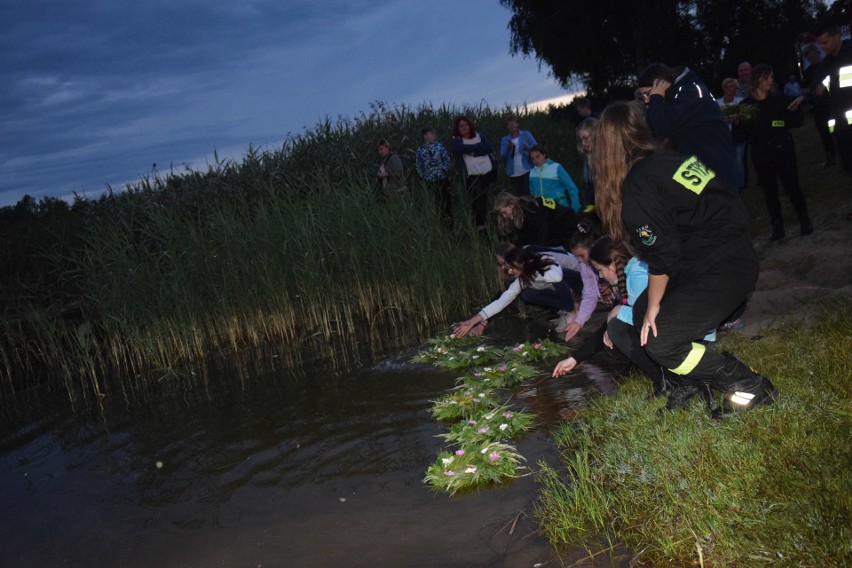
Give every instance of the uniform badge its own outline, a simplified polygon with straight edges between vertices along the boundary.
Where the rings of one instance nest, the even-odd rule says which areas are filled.
[[[693,155],[682,163],[674,174],[673,179],[682,186],[698,195],[702,193],[709,181],[716,177],[715,172],[702,163],[697,157]]]
[[[636,230],[640,240],[645,246],[651,246],[655,243],[657,239],[657,235],[655,235],[648,225],[646,225],[641,227]]]

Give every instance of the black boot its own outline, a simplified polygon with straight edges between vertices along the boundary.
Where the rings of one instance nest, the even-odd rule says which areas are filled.
[[[778,241],[786,237],[782,219],[778,218],[772,220],[772,234],[769,241]]]
[[[780,394],[768,378],[757,373],[737,358],[733,354],[724,352],[725,362],[717,372],[711,384],[715,388],[724,391],[723,404],[719,414],[729,414],[748,410],[758,405],[770,405]]]
[[[708,408],[712,407],[712,394],[709,385],[704,385],[699,382],[672,374],[666,375],[668,390],[668,398],[665,407],[665,409],[673,412],[677,410],[685,408],[689,406],[693,400],[698,399],[704,401]]]

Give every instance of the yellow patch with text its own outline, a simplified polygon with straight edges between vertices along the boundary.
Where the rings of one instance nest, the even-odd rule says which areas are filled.
[[[693,155],[681,164],[673,176],[673,179],[687,189],[698,195],[702,193],[709,181],[716,177],[715,172],[709,168],[696,157]]]

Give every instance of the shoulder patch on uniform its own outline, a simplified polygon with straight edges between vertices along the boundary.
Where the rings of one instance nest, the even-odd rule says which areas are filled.
[[[678,168],[673,176],[673,180],[677,182],[684,187],[698,195],[702,193],[709,181],[716,177],[715,172],[709,168],[695,156],[693,155],[682,163]]]
[[[635,230],[641,242],[646,246],[651,246],[657,241],[657,237],[652,230],[647,224]]]

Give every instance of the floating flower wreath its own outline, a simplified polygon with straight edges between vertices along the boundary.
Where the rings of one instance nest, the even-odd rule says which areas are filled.
[[[448,433],[438,435],[451,444],[465,445],[476,444],[484,444],[506,440],[517,437],[531,428],[534,422],[534,416],[528,413],[510,411],[507,407],[503,406],[498,408],[472,416],[453,425]]]
[[[520,463],[525,460],[517,451],[515,447],[508,444],[494,442],[483,445],[468,445],[451,452],[441,452],[436,460],[428,469],[424,482],[430,483],[434,489],[454,493],[459,490],[491,483],[499,483],[508,478],[518,477],[521,470],[526,468]]]

